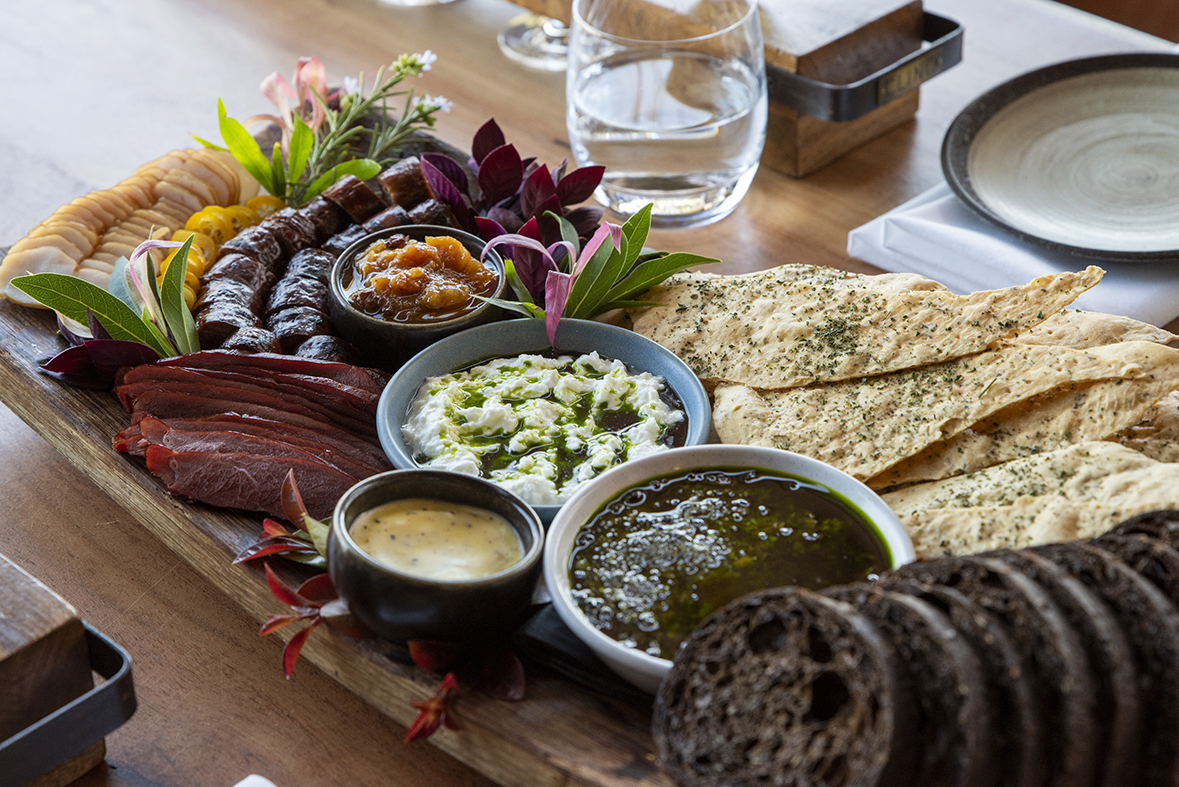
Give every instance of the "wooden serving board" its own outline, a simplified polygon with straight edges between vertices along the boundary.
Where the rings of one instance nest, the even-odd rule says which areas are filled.
[[[232,565],[232,558],[261,532],[261,515],[235,513],[173,498],[140,462],[112,450],[111,438],[131,422],[112,392],[70,388],[39,372],[37,364],[64,348],[51,313],[23,308],[6,301],[0,302],[0,400],[158,538],[259,622],[285,609],[270,593],[260,564]],[[656,767],[648,703],[591,691],[542,669],[529,667],[526,700],[517,703],[501,702],[468,691],[461,700],[462,731],[439,730],[430,740],[438,747],[499,783],[540,787],[561,785],[670,787],[671,781]],[[404,649],[378,639],[354,640],[323,626],[308,641],[301,656],[396,721],[408,726],[418,714],[410,703],[430,697],[440,679],[402,660]],[[285,582],[294,586],[311,574],[307,569],[280,559],[271,563]],[[289,690],[298,692],[297,675]],[[290,637],[289,629],[272,636]],[[275,650],[275,670],[282,669]]]

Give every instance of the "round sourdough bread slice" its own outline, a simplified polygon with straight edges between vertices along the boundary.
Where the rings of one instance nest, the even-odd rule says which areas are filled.
[[[1154,585],[1112,554],[1084,542],[1071,542],[1030,548],[1058,564],[1105,600],[1128,636],[1134,656],[1143,708],[1142,732],[1137,757],[1143,768],[1138,783],[1149,787],[1174,786],[1179,783],[1179,670],[1175,667],[1179,648],[1179,611]]]
[[[827,587],[821,594],[849,603],[876,625],[894,648],[907,673],[908,684],[917,701],[920,754],[914,784],[947,787],[983,787],[993,766],[993,727],[982,664],[970,643],[958,632],[949,618],[933,606],[914,596],[884,590],[866,583]]]
[[[1131,647],[1121,626],[1104,601],[1061,567],[1045,557],[1026,551],[1002,550],[983,554],[997,558],[1031,579],[1047,591],[1078,635],[1088,657],[1095,683],[1095,708],[1094,717],[1096,740],[1094,771],[1096,778],[1092,783],[1100,787],[1122,787],[1136,782],[1138,766],[1136,755],[1139,738],[1141,709]]]
[[[711,615],[687,638],[657,696],[653,716],[653,732],[661,764],[678,783],[686,787],[763,787],[767,785],[822,787],[913,786],[915,707],[903,691],[892,647],[870,621],[846,603],[797,588],[777,588],[746,595]]]
[[[1034,672],[1028,658],[1021,653],[996,616],[954,588],[910,580],[895,580],[889,584],[892,591],[912,595],[934,606],[947,616],[961,636],[974,647],[983,668],[995,737],[993,762],[984,783],[990,787],[1039,787],[1045,779],[1043,739],[1046,732],[1041,710],[1035,701]]]
[[[1044,738],[1046,784],[1076,787],[1090,784],[1093,778],[1094,751],[1096,744],[1094,721],[1094,679],[1079,638],[1045,590],[1028,578],[997,559],[978,556],[960,556],[913,563],[903,566],[882,579],[885,588],[898,579],[911,579],[954,587],[997,616],[1005,626],[1007,632],[1033,666],[1037,691],[1036,701],[1043,711],[1047,732]]]
[[[1179,551],[1160,539],[1141,534],[1121,534],[1112,532],[1091,541],[1092,545],[1112,553],[1156,586],[1174,603],[1179,603]]]
[[[1156,538],[1167,543],[1173,547],[1179,547],[1179,509],[1163,509],[1144,513],[1136,515],[1119,523],[1110,530],[1110,534],[1141,534]]]

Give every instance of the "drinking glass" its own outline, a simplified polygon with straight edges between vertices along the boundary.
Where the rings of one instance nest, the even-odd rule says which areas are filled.
[[[766,133],[767,101],[763,43],[756,0],[573,0],[566,87],[567,127],[577,165],[604,164],[606,173],[594,197],[613,211],[628,216],[652,202],[652,223],[664,227],[699,225],[720,219],[732,211],[744,196],[756,172]]]
[[[533,69],[545,71],[562,71],[566,70],[569,27],[558,19],[530,12],[510,20],[507,26],[498,33],[497,40],[502,52],[511,59]]]

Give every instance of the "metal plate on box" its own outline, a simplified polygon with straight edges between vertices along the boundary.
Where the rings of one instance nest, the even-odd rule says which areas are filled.
[[[952,123],[943,142],[942,165],[949,185],[968,206],[986,220],[1025,241],[1082,258],[1136,262],[1179,259],[1179,55],[1138,53],[1090,58],[1059,63],[1018,77],[977,98]]]
[[[806,78],[778,66],[767,65],[767,84],[769,99],[821,120],[841,122],[855,120],[909,92],[926,81],[961,61],[963,28],[960,23],[925,11],[923,19],[923,47],[887,67],[853,83],[837,85]]]

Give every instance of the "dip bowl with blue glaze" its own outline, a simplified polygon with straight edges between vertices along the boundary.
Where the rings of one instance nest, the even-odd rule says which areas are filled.
[[[426,380],[461,371],[498,358],[515,358],[520,355],[553,353],[542,319],[515,319],[475,327],[442,340],[420,352],[399,369],[382,393],[377,410],[377,428],[382,446],[395,467],[405,469],[421,466],[403,431],[413,403]],[[595,351],[603,359],[622,361],[630,374],[648,373],[662,379],[684,414],[685,419],[677,445],[690,446],[707,442],[711,427],[711,411],[707,395],[702,385],[688,366],[672,353],[656,343],[627,329],[593,321],[562,319],[557,333],[555,353],[575,358]],[[547,525],[561,507],[561,503],[535,502],[522,494]]]

